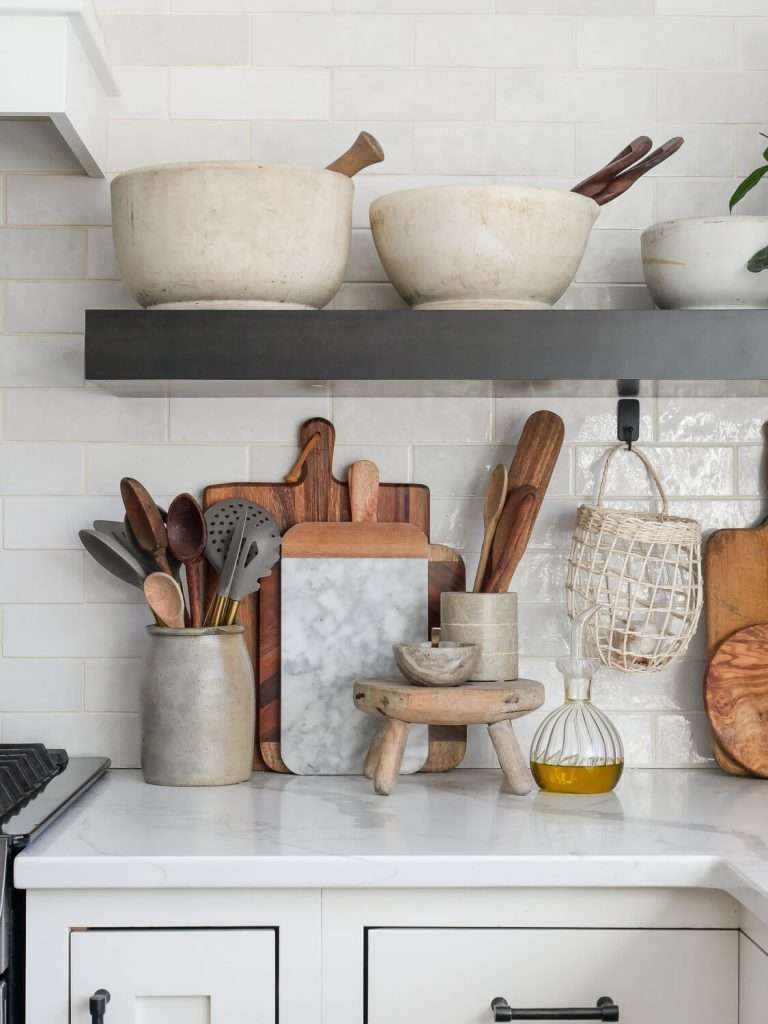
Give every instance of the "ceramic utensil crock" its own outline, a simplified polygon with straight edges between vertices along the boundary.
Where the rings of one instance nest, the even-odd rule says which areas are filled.
[[[255,726],[254,674],[245,643],[243,626],[179,630],[149,626],[149,644],[142,693],[143,734],[142,763],[146,783],[168,786],[214,786],[238,783],[249,779],[253,761]]]
[[[463,643],[478,643],[481,648],[479,663],[470,677],[471,681],[510,681],[518,679],[518,648],[517,593],[442,593],[441,598],[441,640]]]

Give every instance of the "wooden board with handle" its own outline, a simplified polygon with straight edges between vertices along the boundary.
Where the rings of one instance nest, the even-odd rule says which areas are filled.
[[[768,637],[768,623],[764,622],[737,631],[724,640],[715,653],[710,663],[705,684],[705,705],[712,727],[721,749],[733,763],[761,778],[768,778]]]
[[[299,445],[301,452],[308,450],[297,480],[277,483],[234,483],[213,485],[204,489],[203,502],[205,509],[217,501],[240,497],[267,508],[282,532],[302,522],[345,522],[351,519],[347,484],[334,477],[332,470],[335,430],[329,421],[317,417],[304,423],[299,432]],[[276,771],[287,771],[280,756],[280,564],[263,583],[260,592],[245,599],[240,608],[240,621],[245,627],[246,642],[254,663],[257,683],[258,729],[257,749],[262,753],[256,768],[266,767]],[[429,489],[419,484],[384,484],[379,487],[377,515],[381,523],[411,523],[429,536]],[[207,584],[209,595],[215,587],[215,577],[209,571]]]
[[[705,614],[708,658],[712,659],[723,642],[738,630],[768,621],[768,520],[755,527],[716,530],[708,540],[704,555]],[[718,765],[729,774],[738,775],[750,774],[717,743],[715,737],[715,755]]]

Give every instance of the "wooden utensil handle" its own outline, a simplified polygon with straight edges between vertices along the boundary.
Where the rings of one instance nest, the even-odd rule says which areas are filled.
[[[327,170],[338,172],[351,177],[367,166],[383,161],[385,157],[382,147],[376,138],[368,132],[362,131],[350,148],[333,162],[327,166]]]
[[[605,166],[576,185],[571,191],[589,197],[593,197],[603,190],[613,178],[646,155],[652,149],[652,140],[646,136],[640,136],[633,140]]]
[[[303,468],[310,454],[317,448],[321,441],[321,434],[316,431],[310,438],[303,447],[296,461],[284,478],[284,482],[289,483],[293,483],[298,482],[301,476]]]
[[[190,625],[194,628],[198,628],[202,625],[203,607],[201,572],[201,562],[190,562],[185,565],[189,605]]]
[[[639,178],[674,154],[682,145],[685,140],[681,137],[674,137],[666,142],[651,154],[647,158],[611,180],[606,186],[604,190],[593,196],[595,202],[599,205],[604,205],[627,191]]]
[[[378,515],[379,469],[374,462],[367,460],[360,460],[351,465],[348,471],[348,482],[351,517],[353,523],[376,523]]]

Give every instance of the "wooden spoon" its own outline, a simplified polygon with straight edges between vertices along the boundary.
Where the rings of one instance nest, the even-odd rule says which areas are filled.
[[[351,517],[352,522],[359,523],[376,523],[378,514],[379,469],[376,464],[368,460],[361,460],[349,466],[348,475],[348,481]]]
[[[639,178],[674,154],[683,145],[684,139],[680,137],[673,137],[666,142],[643,160],[631,167],[608,182],[603,190],[592,196],[595,202],[602,206],[620,196],[632,186]]]
[[[536,519],[541,499],[536,488],[524,485],[510,491],[504,510],[509,526],[504,547],[500,553],[498,560],[494,559],[491,571],[482,590],[488,593],[504,593],[508,591],[514,574],[525,551]]]
[[[182,493],[173,500],[168,510],[168,517],[166,525],[169,547],[174,556],[185,566],[190,609],[190,623],[193,628],[201,627],[203,611],[201,576],[201,566],[207,539],[207,527],[201,507],[195,498],[189,493]]]
[[[484,533],[480,556],[473,588],[473,592],[477,593],[481,592],[494,535],[506,500],[508,484],[508,475],[506,467],[500,464],[492,470],[487,488],[483,510]]]
[[[149,574],[144,583],[144,594],[149,606],[161,624],[169,628],[180,629],[185,628],[185,608],[183,594],[179,585],[170,575],[160,572]]]
[[[161,513],[148,491],[135,479],[126,477],[121,480],[120,487],[121,495],[133,536],[140,547],[151,556],[156,566],[162,572],[172,576],[172,570],[167,557],[168,537]]]
[[[352,177],[365,167],[383,161],[385,157],[382,147],[376,138],[364,130],[359,135],[351,147],[333,162],[327,166],[327,170],[338,172],[348,177]]]

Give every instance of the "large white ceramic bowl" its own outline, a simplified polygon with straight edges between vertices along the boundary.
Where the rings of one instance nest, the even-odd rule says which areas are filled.
[[[117,176],[112,183],[113,232],[119,266],[130,292],[142,306],[153,308],[320,308],[332,299],[342,282],[350,247],[353,185],[349,177],[332,171],[253,163],[221,162],[174,164],[138,169]]]
[[[486,186],[441,186],[408,190],[383,195],[371,204],[370,221],[377,250],[389,278],[404,300],[418,309],[549,308],[563,294],[575,276],[599,208],[593,200],[571,192],[550,189],[492,185]]]
[[[768,245],[768,216],[729,216],[722,217],[682,219],[655,224],[644,231],[641,240],[643,270],[646,283],[657,306],[663,309],[768,308],[768,271],[754,274],[747,269],[746,263],[756,251]]]

